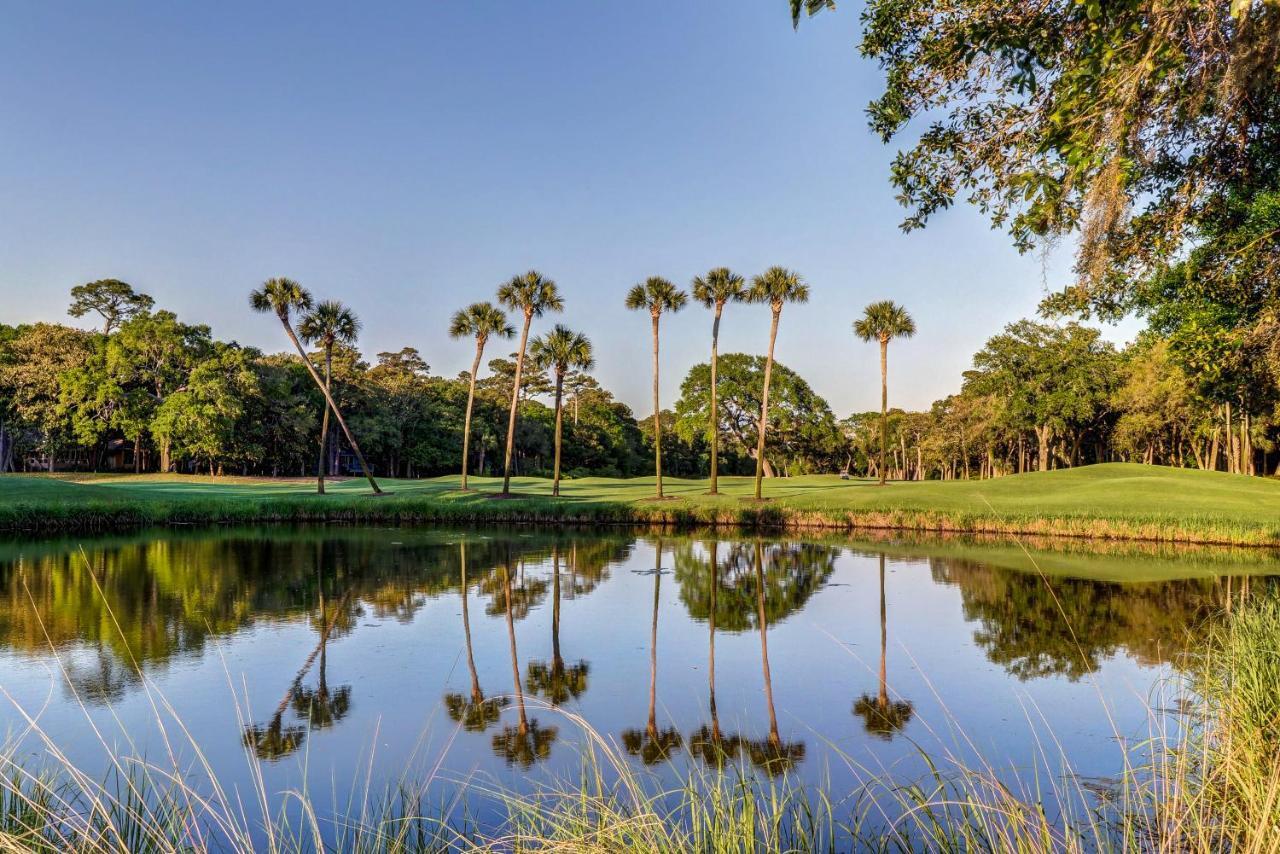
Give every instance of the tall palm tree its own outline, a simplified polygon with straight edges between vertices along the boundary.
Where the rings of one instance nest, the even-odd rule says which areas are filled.
[[[758,501],[762,499],[762,485],[768,415],[769,395],[776,337],[783,306],[787,303],[806,303],[809,296],[809,287],[798,274],[779,266],[774,266],[754,278],[747,298],[750,302],[770,304],[772,316],[758,431],[754,498]]]
[[[536,338],[530,343],[530,355],[538,369],[553,371],[554,377],[554,410],[555,414],[553,496],[558,498],[560,482],[563,416],[563,393],[566,374],[571,370],[590,370],[594,365],[593,349],[590,341],[583,334],[574,332],[563,325],[557,324],[550,333]]]
[[[691,289],[693,298],[714,311],[710,368],[711,375],[710,434],[711,445],[710,460],[710,495],[718,495],[718,454],[720,426],[717,395],[718,355],[718,341],[721,318],[724,307],[730,301],[739,302],[745,299],[747,291],[743,277],[724,267],[711,269],[705,277],[697,277],[693,280]]]
[[[469,390],[464,423],[464,438],[461,473],[461,491],[468,491],[469,442],[478,371],[486,344],[490,336],[509,338],[514,337],[515,331],[502,310],[488,302],[477,302],[453,314],[448,332],[452,338],[474,337],[476,349],[470,374]]]
[[[338,301],[323,301],[301,316],[297,330],[300,338],[308,345],[317,344],[321,347],[324,357],[324,386],[330,397],[332,393],[332,363],[334,347],[340,342],[347,345],[353,344],[357,338],[362,324],[353,311]],[[317,480],[317,493],[325,494],[325,479],[328,445],[330,412],[327,405],[322,419]]]
[[[522,374],[532,319],[550,311],[559,312],[563,310],[563,302],[555,282],[544,277],[537,270],[530,270],[524,274],[516,276],[499,288],[497,296],[500,303],[513,311],[520,310],[524,318],[516,362],[505,451],[502,495],[509,495],[514,442]]]
[[[885,556],[882,552],[879,556],[880,630],[880,656],[878,693],[875,698],[865,694],[855,701],[853,713],[863,718],[865,730],[887,741],[905,727],[913,713],[913,704],[904,700],[890,702],[887,683],[887,614],[885,588]]]
[[[250,305],[256,311],[264,313],[271,312],[276,315],[310,375],[324,396],[328,407],[335,417],[375,494],[382,493],[356,441],[324,382],[308,358],[302,344],[292,326],[291,315],[295,312],[305,312],[313,306],[313,299],[310,293],[297,282],[288,278],[279,277],[269,279],[250,294]]]
[[[645,765],[653,765],[664,760],[683,744],[683,737],[673,726],[661,731],[658,727],[656,713],[658,623],[662,569],[663,540],[659,535],[656,546],[656,566],[653,571],[654,583],[650,647],[650,672],[647,722],[644,730],[630,729],[622,733],[623,745],[629,754],[639,756]]]
[[[687,295],[668,280],[657,276],[651,276],[643,283],[637,284],[630,289],[625,300],[626,308],[633,310],[648,310],[651,315],[653,343],[653,378],[654,434],[656,481],[656,498],[663,498],[661,450],[661,416],[659,390],[659,325],[661,315],[665,312],[675,312],[681,310],[687,302]]]
[[[878,341],[880,350],[880,361],[882,385],[880,431],[879,483],[884,486],[886,482],[887,434],[887,346],[893,338],[911,338],[916,332],[915,322],[905,308],[885,299],[866,306],[863,317],[853,322],[854,333],[863,341]]]

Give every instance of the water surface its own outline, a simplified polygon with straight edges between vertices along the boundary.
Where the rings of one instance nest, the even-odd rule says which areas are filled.
[[[670,784],[699,769],[724,767],[821,786],[839,800],[877,774],[911,782],[928,773],[923,754],[988,765],[1023,784],[1065,756],[1073,774],[1106,779],[1121,768],[1124,743],[1148,736],[1154,685],[1174,673],[1181,652],[1229,603],[1268,587],[1265,576],[1280,569],[1272,552],[1117,545],[1098,547],[1075,541],[777,539],[578,532],[313,527],[181,531],[102,539],[0,543],[0,729],[25,763],[50,761],[31,721],[83,769],[105,774],[108,750],[169,760],[199,777],[206,762],[226,788],[274,793],[306,787],[320,804],[340,808],[356,788],[427,779],[442,804],[481,822],[498,822],[500,810],[481,790],[527,791],[579,777],[587,725],[656,784]]]

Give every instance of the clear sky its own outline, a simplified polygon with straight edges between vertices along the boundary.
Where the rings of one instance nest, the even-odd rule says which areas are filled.
[[[867,131],[862,108],[879,89],[879,69],[857,56],[858,4],[851,0],[792,31],[786,0],[697,0],[693,2],[492,2],[473,3],[19,3],[7,7],[0,52],[0,321],[64,320],[70,287],[99,277],[123,278],[190,322],[209,322],[217,336],[278,351],[287,345],[274,320],[249,312],[246,294],[267,276],[290,275],[321,297],[346,300],[365,320],[365,353],[416,346],[437,373],[468,368],[472,347],[444,335],[449,314],[532,266],[558,281],[567,303],[561,322],[587,333],[597,346],[599,378],[642,414],[648,411],[650,324],[621,306],[626,287],[655,273],[680,283],[721,264],[750,275],[776,263],[798,270],[812,285],[812,303],[784,310],[776,356],[810,380],[841,415],[878,406],[877,350],[854,339],[849,325],[867,302],[888,297],[908,306],[920,333],[891,350],[891,403],[919,408],[956,389],[974,350],[1005,323],[1032,314],[1045,289],[1061,286],[1070,259],[1022,257],[973,210],[960,206],[940,216],[926,231],[904,236],[887,174],[892,152]],[[692,306],[663,326],[664,403],[673,403],[684,371],[709,351],[709,313]],[[727,310],[721,352],[765,349],[769,312],[760,306]]]

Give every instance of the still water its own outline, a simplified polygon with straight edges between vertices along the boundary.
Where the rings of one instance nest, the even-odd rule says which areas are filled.
[[[819,786],[839,800],[874,775],[910,781],[927,773],[926,755],[989,765],[1016,782],[1060,763],[1080,777],[1106,779],[1120,770],[1124,746],[1149,735],[1155,687],[1176,673],[1179,655],[1242,589],[1261,589],[1280,563],[1271,552],[1118,545],[1098,548],[1074,541],[771,539],[622,533],[315,527],[166,532],[97,540],[0,542],[0,735],[25,765],[48,763],[47,747],[31,724],[89,773],[106,773],[108,751],[168,761],[248,793],[307,789],[318,803],[340,810],[355,789],[429,780],[443,807],[477,822],[497,821],[500,807],[475,793],[494,790],[525,792],[579,778],[588,727],[638,771],[666,786],[708,766],[730,766]]]

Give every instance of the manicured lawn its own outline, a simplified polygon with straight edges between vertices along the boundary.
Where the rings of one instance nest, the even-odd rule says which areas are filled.
[[[211,478],[200,476],[0,476],[0,525],[7,527],[102,527],[163,522],[346,518],[353,521],[650,522],[1013,532],[1280,545],[1280,480],[1126,464],[1108,464],[989,480],[891,483],[883,488],[871,481],[812,476],[766,481],[766,504],[751,503],[751,478],[722,478],[723,497],[706,496],[706,481],[665,478],[669,501],[652,501],[653,478],[620,479],[588,478],[562,482],[562,498],[551,500],[549,480],[516,477],[512,488],[524,497],[517,500],[494,500],[500,480],[473,477],[474,492],[456,492],[457,478],[381,481],[389,496],[374,500],[362,478],[330,483],[327,497],[316,496],[312,479]]]

